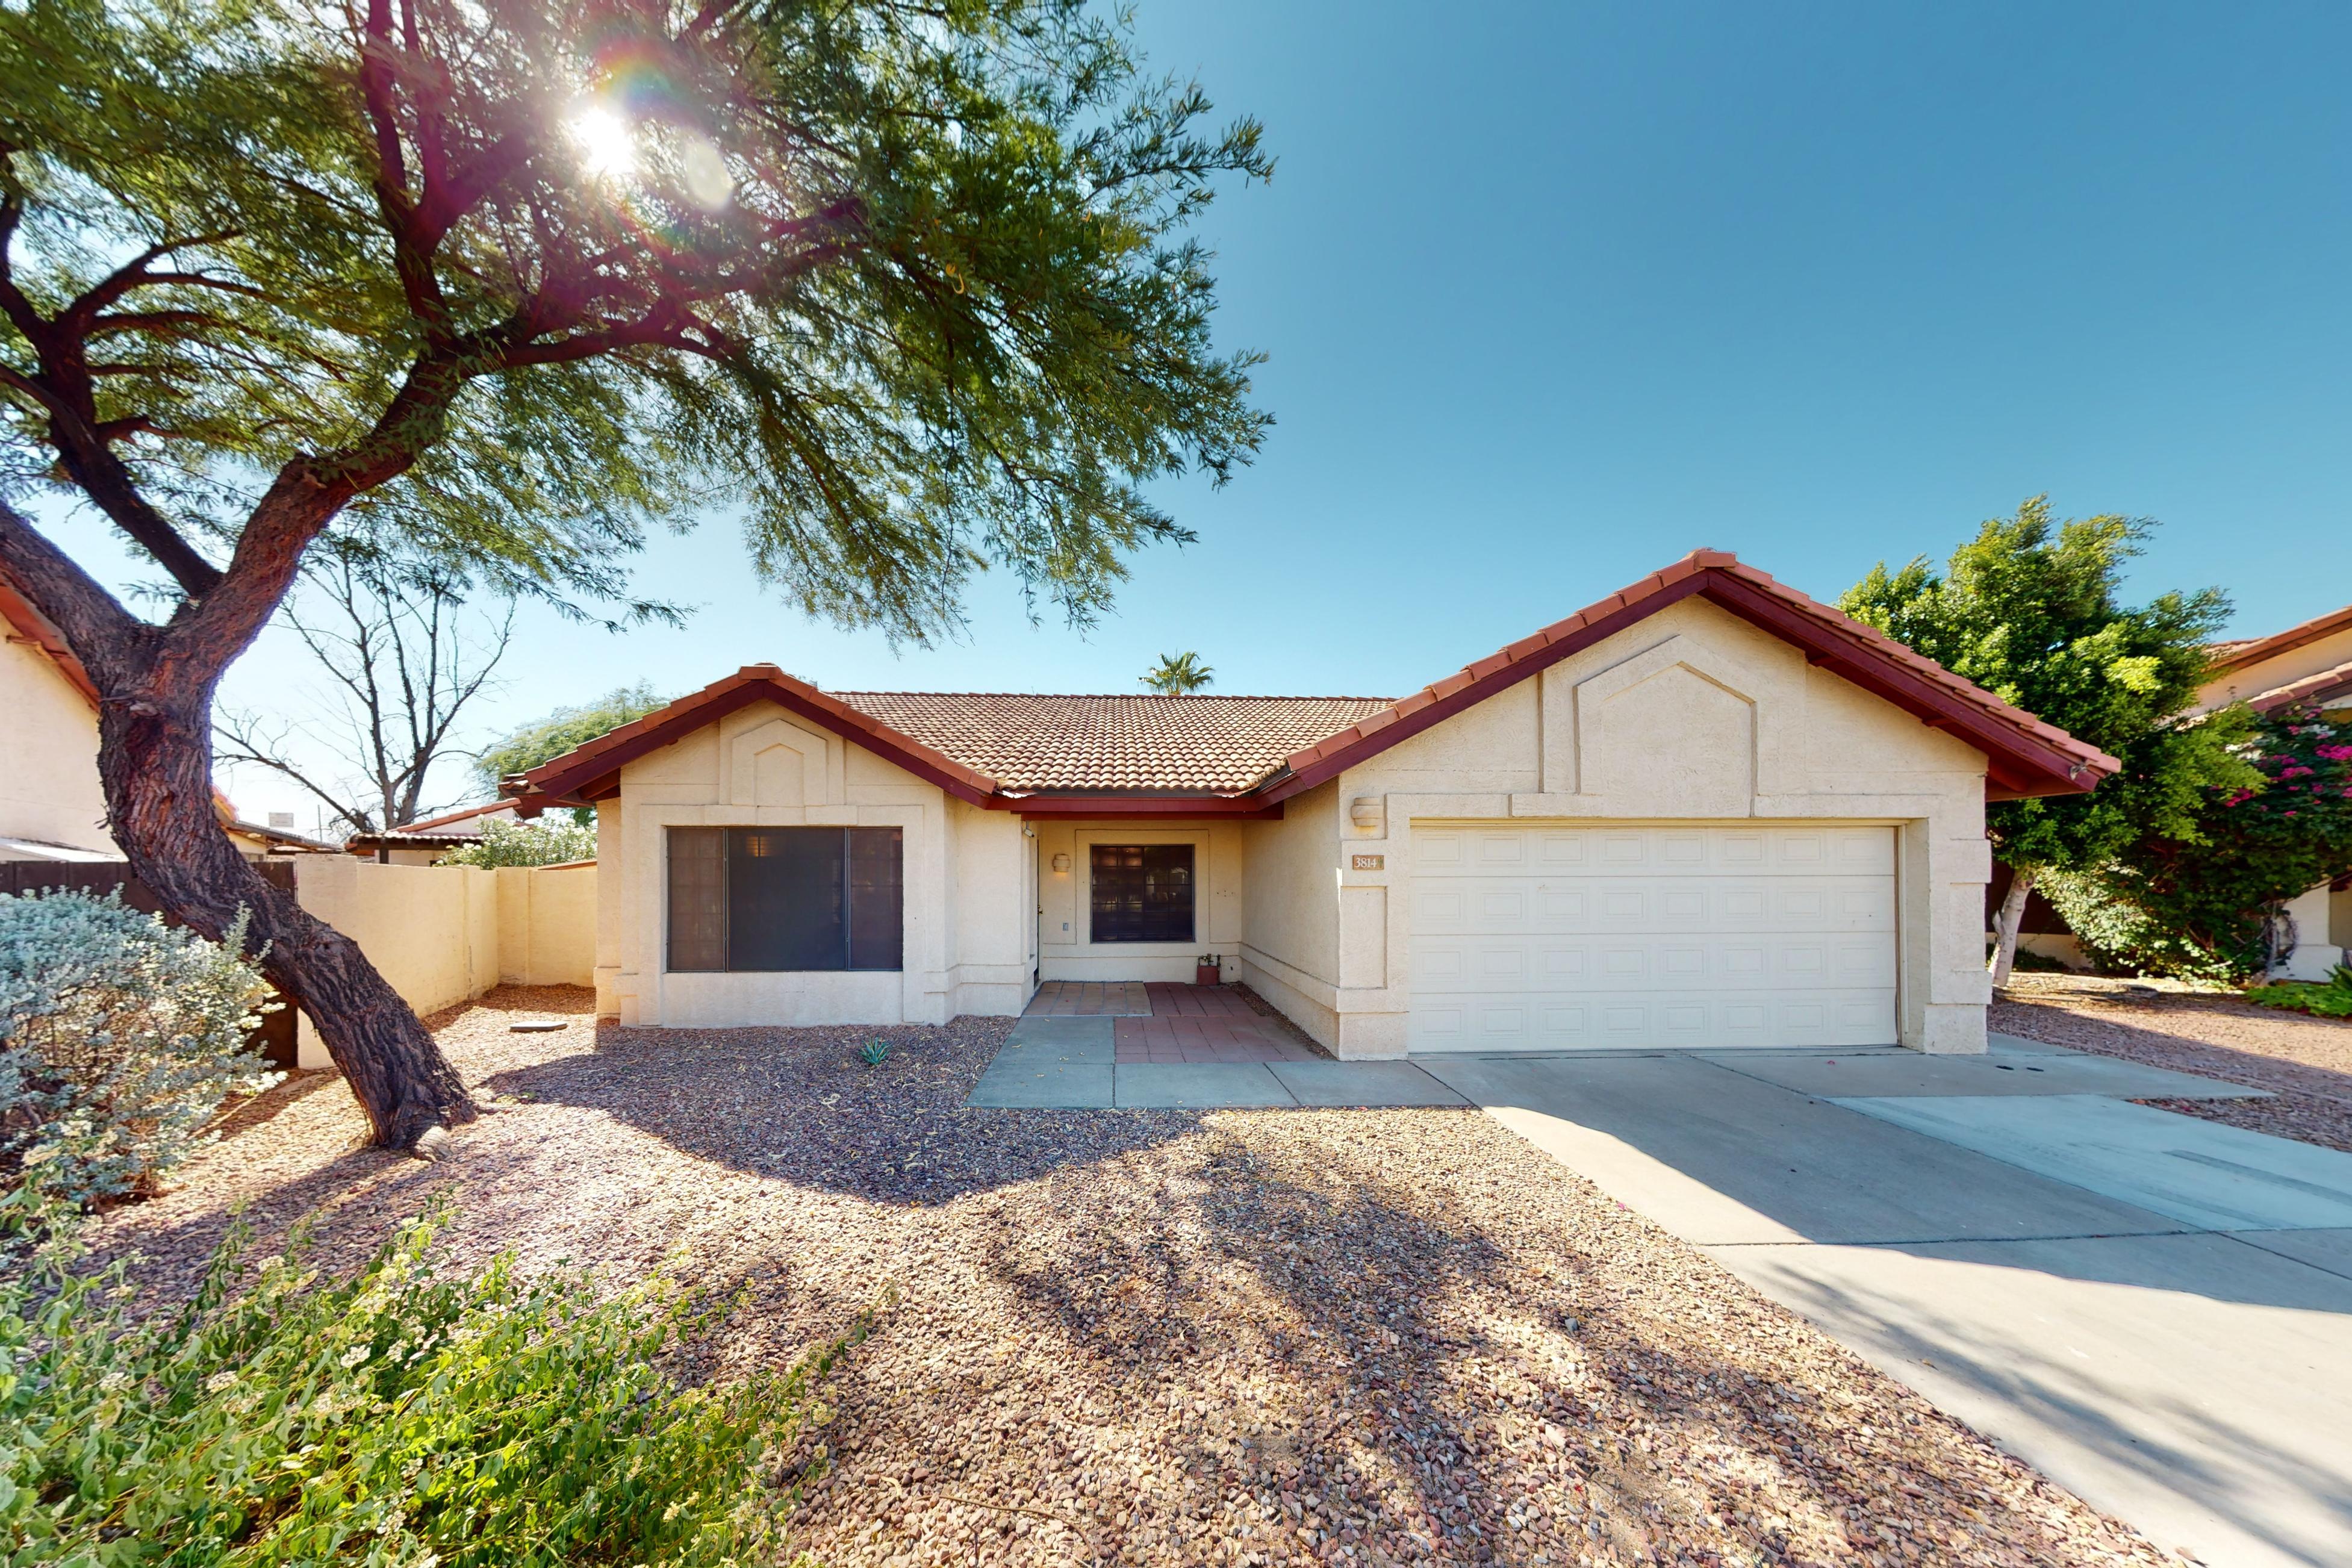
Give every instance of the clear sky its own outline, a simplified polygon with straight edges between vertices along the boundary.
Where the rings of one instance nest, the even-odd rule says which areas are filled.
[[[2250,635],[2352,601],[2352,6],[2320,5],[1400,5],[1139,0],[1139,25],[1155,68],[1200,77],[1222,111],[1257,114],[1280,163],[1271,184],[1229,190],[1201,228],[1219,254],[1222,343],[1267,351],[1257,395],[1278,420],[1261,459],[1223,489],[1173,486],[1168,500],[1202,542],[1139,559],[1118,614],[1089,636],[1029,623],[1002,580],[981,585],[967,638],[919,651],[811,624],[758,590],[724,517],[644,560],[646,588],[699,607],[688,630],[613,637],[531,616],[484,730],[641,678],[676,694],[764,658],[829,689],[1128,690],[1156,653],[1197,648],[1224,691],[1392,695],[1415,688],[1702,545],[1721,547],[1820,597],[1833,597],[1878,559],[1946,553],[1981,520],[2045,490],[2063,516],[2121,510],[2163,522],[2136,589],[2223,585]],[[230,677],[230,701],[288,704],[303,684],[297,657],[270,638]],[[296,800],[249,772],[226,782],[248,814]]]

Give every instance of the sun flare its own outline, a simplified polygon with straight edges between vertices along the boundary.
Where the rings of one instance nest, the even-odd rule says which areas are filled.
[[[635,171],[638,161],[634,128],[625,118],[607,106],[591,105],[575,113],[570,123],[571,132],[579,149],[583,170],[593,179],[625,178]]]

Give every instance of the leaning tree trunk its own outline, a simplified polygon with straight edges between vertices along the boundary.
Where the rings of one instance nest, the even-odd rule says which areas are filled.
[[[100,766],[113,834],[137,875],[173,916],[215,939],[233,923],[241,906],[249,911],[248,942],[268,979],[310,1018],[365,1110],[377,1145],[415,1151],[433,1130],[473,1121],[477,1111],[465,1087],[410,1008],[347,937],[302,910],[293,895],[267,883],[236,852],[214,811],[210,762],[211,679],[194,674],[197,690],[173,691],[169,674],[160,671],[133,694],[102,689]]]
[[[2011,978],[2016,950],[2027,902],[2035,884],[2035,871],[2030,867],[2012,868],[2012,879],[1995,920],[1995,945],[1989,963],[1992,985],[1997,989],[2007,986]]]

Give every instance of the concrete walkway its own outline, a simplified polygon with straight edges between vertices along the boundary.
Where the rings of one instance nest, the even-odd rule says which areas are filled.
[[[1116,1026],[1135,1022],[1128,1018],[1032,1015],[1022,1017],[969,1098],[974,1107],[1078,1109],[1181,1109],[1338,1107],[1467,1106],[1468,1100],[1409,1062],[1339,1062],[1323,1058],[1244,1061],[1123,1059]]]
[[[2128,1103],[2132,1098],[2219,1098],[2252,1093],[2236,1086],[2009,1039],[1987,1058],[1930,1058],[1895,1050],[1417,1059],[1429,1074],[1939,1405],[2161,1545],[2218,1568],[2352,1563],[2352,1156]]]

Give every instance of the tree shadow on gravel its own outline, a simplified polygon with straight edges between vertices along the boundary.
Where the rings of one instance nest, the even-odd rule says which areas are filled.
[[[1198,1130],[1202,1114],[1190,1111],[996,1110],[963,1104],[1015,1020],[960,1019],[950,1025],[653,1031],[599,1024],[594,1050],[492,1073],[481,1084],[488,1094],[600,1111],[694,1157],[751,1174],[881,1204],[929,1205],[1038,1178],[1063,1167],[1165,1143]],[[860,1060],[858,1048],[879,1040],[890,1048],[877,1065]]]
[[[1627,1339],[1591,1285],[1589,1260],[1565,1249],[1538,1262],[1443,1194],[1334,1167],[1309,1176],[1276,1169],[1253,1152],[1247,1134],[1210,1130],[1208,1159],[1180,1184],[1139,1168],[1134,1203],[1158,1224],[1086,1215],[1049,1236],[1032,1228],[1001,1232],[990,1248],[989,1267],[1059,1332],[1086,1350],[1105,1397],[1164,1387],[1180,1414],[1202,1391],[1220,1400],[1230,1421],[1187,1423],[1185,1470],[1209,1496],[1297,1491],[1335,1527],[1377,1531],[1417,1533],[1410,1551],[1461,1562],[1522,1561],[1538,1538],[1517,1533],[1528,1478],[1551,1467],[1548,1523],[1558,1540],[1641,1559],[1661,1539],[1726,1543],[1653,1462],[1626,1412],[1670,1423],[1677,1383],[1755,1386],[1746,1369],[1696,1362],[1685,1349]],[[1217,1383],[1223,1355],[1238,1337],[1289,1385],[1289,1397],[1265,1405]],[[1771,1409],[1833,1448],[1837,1414]],[[1786,1539],[1759,1529],[1746,1535],[1779,1556]],[[1342,1120],[1362,1112],[1272,1112]],[[1473,1112],[1393,1113],[1446,1118]]]

